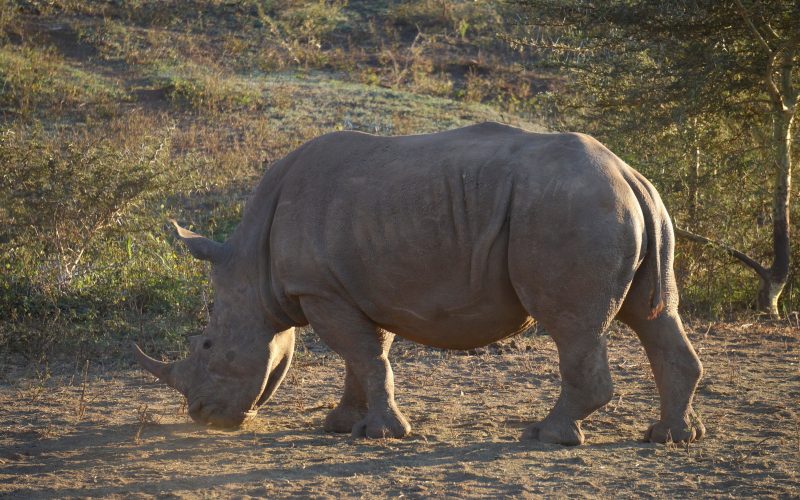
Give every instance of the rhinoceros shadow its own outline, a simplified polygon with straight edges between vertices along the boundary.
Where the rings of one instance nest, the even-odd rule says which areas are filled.
[[[425,471],[434,470],[446,481],[471,481],[483,484],[494,493],[517,494],[522,492],[520,486],[464,467],[465,461],[478,470],[496,460],[537,450],[564,450],[561,446],[515,441],[489,441],[458,445],[442,442],[429,442],[421,435],[402,441],[367,441],[323,433],[317,428],[296,428],[254,433],[249,431],[225,432],[210,430],[189,422],[141,426],[136,423],[103,426],[86,422],[75,426],[69,434],[37,440],[21,439],[28,444],[16,450],[2,453],[5,474],[41,478],[37,487],[23,487],[10,491],[11,497],[25,498],[124,495],[135,493],[159,494],[174,491],[206,492],[219,488],[269,496],[263,485],[269,483],[280,485],[285,482],[328,481],[341,484],[349,478],[360,476],[388,477],[400,469],[424,477]],[[557,472],[563,466],[555,455],[551,461],[532,465]],[[601,446],[638,446],[629,442]],[[69,480],[52,482],[47,479],[55,476]]]

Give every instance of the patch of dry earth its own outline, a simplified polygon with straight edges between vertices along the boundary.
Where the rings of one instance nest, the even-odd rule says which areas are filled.
[[[800,496],[800,332],[795,328],[764,325],[698,325],[690,333],[707,370],[695,404],[710,431],[706,440],[687,448],[641,443],[642,431],[657,417],[658,400],[644,351],[631,333],[619,327],[610,334],[610,357],[616,388],[615,400],[584,422],[588,444],[574,448],[517,441],[525,424],[544,416],[557,395],[559,377],[554,346],[549,337],[532,335],[466,355],[398,342],[393,350],[398,402],[415,429],[407,440],[366,441],[322,433],[322,419],[338,399],[344,364],[308,337],[285,384],[256,421],[245,429],[228,433],[191,424],[178,395],[133,368],[99,368],[104,360],[91,360],[84,390],[81,364],[58,366],[51,378],[33,376],[28,366],[6,364],[0,386],[0,495],[15,498],[114,497],[136,498],[229,496],[338,498],[344,496],[477,497],[563,495],[599,495],[661,497],[704,495],[790,497]]]

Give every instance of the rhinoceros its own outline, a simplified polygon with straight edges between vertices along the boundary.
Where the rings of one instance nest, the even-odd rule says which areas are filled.
[[[339,403],[325,418],[324,430],[371,438],[400,438],[410,433],[410,425],[396,405],[389,351],[395,335],[421,344],[450,349],[472,349],[515,335],[536,321],[546,329],[558,348],[561,379],[560,396],[546,418],[529,426],[522,437],[571,446],[585,441],[579,422],[613,398],[605,332],[614,318],[630,326],[641,340],[652,367],[660,399],[660,419],[646,430],[645,438],[654,442],[691,442],[706,432],[691,406],[703,368],[686,335],[678,311],[678,294],[673,269],[674,236],[670,218],[656,190],[645,178],[592,137],[577,133],[533,133],[497,123],[485,123],[433,134],[386,137],[351,131],[329,133],[306,143],[269,167],[247,204],[240,224],[225,243],[216,242],[176,225],[178,235],[194,257],[211,262],[210,274],[215,296],[213,312],[204,333],[191,339],[188,358],[170,363],[155,360],[133,345],[137,360],[146,370],[187,397],[188,413],[197,422],[231,428],[248,421],[279,387],[292,361],[296,327],[308,325],[345,361],[344,390]]]

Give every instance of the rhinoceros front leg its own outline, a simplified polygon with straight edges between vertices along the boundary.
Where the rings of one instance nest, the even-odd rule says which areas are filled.
[[[349,363],[346,363],[346,371],[344,385],[344,392],[339,403],[327,416],[324,423],[325,432],[346,433],[350,433],[355,425],[364,419],[367,413],[367,400],[366,393],[363,388]]]
[[[333,350],[343,357],[354,379],[364,392],[367,408],[366,415],[352,425],[351,432],[354,437],[381,438],[400,438],[405,436],[411,431],[409,423],[396,406],[394,395],[394,383],[392,369],[388,359],[388,354],[394,335],[379,328],[367,319],[364,315],[347,303],[316,298],[303,298],[301,302],[303,310],[311,325],[323,341]],[[356,384],[351,384],[351,396],[357,397]],[[347,380],[344,398],[348,398],[348,407],[351,402],[348,397]]]

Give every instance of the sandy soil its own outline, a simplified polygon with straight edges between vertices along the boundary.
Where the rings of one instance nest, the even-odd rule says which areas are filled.
[[[114,497],[371,497],[611,496],[686,497],[695,495],[797,497],[800,491],[800,328],[784,325],[744,324],[697,324],[689,331],[707,369],[695,405],[710,432],[703,442],[688,447],[641,443],[642,432],[657,415],[658,403],[652,376],[641,346],[631,333],[617,326],[610,334],[610,358],[616,386],[615,400],[584,422],[588,444],[574,448],[517,441],[523,427],[531,420],[543,417],[557,396],[559,379],[554,346],[548,337],[533,334],[468,354],[427,349],[400,341],[393,349],[398,401],[415,430],[406,440],[369,441],[322,433],[322,419],[338,399],[344,364],[308,334],[287,381],[253,424],[232,433],[191,424],[180,397],[124,361],[124,368],[108,368],[109,360],[90,360],[85,378],[83,361],[51,367],[49,376],[8,360],[0,365],[0,496],[15,498]]]

